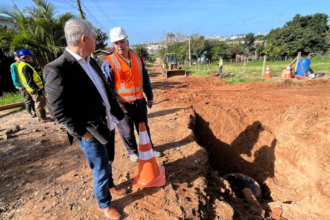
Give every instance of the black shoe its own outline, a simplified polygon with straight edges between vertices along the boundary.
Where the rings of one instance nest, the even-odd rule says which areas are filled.
[[[29,105],[27,106],[26,107],[27,111],[30,117],[32,118],[36,117],[36,113],[32,114],[33,105]]]

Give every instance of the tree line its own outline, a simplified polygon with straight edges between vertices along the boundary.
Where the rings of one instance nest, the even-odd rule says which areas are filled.
[[[317,13],[313,15],[302,16],[298,14],[289,21],[281,28],[272,29],[267,35],[259,35],[257,36],[252,33],[245,34],[244,38],[234,41],[221,41],[204,39],[205,37],[197,33],[185,38],[187,39],[184,41],[178,42],[175,34],[171,33],[165,33],[166,44],[158,51],[158,56],[162,56],[166,52],[177,53],[179,61],[188,60],[189,58],[189,42],[187,38],[190,38],[191,52],[192,60],[197,60],[202,56],[212,61],[218,60],[219,55],[222,55],[226,59],[234,58],[238,55],[250,56],[251,57],[267,55],[267,60],[278,60],[283,56],[296,56],[299,51],[303,54],[327,52],[325,53],[330,55],[329,44],[330,40],[329,23],[329,17],[327,14]]]

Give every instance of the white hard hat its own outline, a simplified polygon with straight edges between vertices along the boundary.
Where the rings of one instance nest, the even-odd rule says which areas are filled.
[[[110,30],[110,42],[113,43],[120,40],[127,38],[128,36],[125,31],[122,27],[114,27],[114,28]]]

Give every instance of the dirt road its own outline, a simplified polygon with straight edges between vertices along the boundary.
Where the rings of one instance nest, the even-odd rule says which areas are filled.
[[[329,131],[330,121],[330,81],[326,80],[247,83],[236,85],[220,82],[215,77],[174,77],[166,79],[161,76],[160,64],[156,63],[151,69],[150,74],[155,96],[155,105],[149,112],[151,137],[157,149],[164,153],[164,157],[158,159],[158,163],[165,166],[167,184],[163,187],[139,190],[133,188],[128,195],[114,198],[113,205],[119,208],[125,219],[226,219],[262,219],[255,214],[242,198],[233,199],[233,194],[223,189],[220,183],[223,179],[216,177],[230,173],[239,172],[251,176],[261,185],[263,196],[261,202],[264,209],[269,211],[278,206],[281,210],[283,219],[330,219],[330,186],[329,177],[330,151],[329,147],[330,139]],[[98,209],[93,195],[92,176],[83,153],[77,143],[72,146],[68,144],[65,130],[61,126],[54,124],[46,124],[39,127],[35,119],[31,119],[24,113],[0,112],[0,135],[19,124],[22,129],[14,137],[6,141],[0,141],[0,219],[104,219]],[[130,161],[118,133],[116,133],[116,154],[113,170],[114,179],[116,184],[130,188],[134,177],[134,172],[138,164]]]

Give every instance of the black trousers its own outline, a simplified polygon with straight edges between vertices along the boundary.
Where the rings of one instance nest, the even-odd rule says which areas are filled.
[[[20,94],[24,97],[25,101],[26,108],[28,106],[34,106],[34,102],[30,94],[25,90],[26,91],[20,91],[19,89]]]
[[[134,133],[134,125],[136,129],[139,134],[139,123],[144,122],[149,136],[151,145],[154,150],[154,146],[151,139],[149,125],[148,127],[147,108],[146,103],[143,99],[143,101],[136,101],[135,103],[131,104],[126,104],[125,102],[124,106],[128,112],[129,113],[125,113],[125,116],[123,120],[121,120],[119,124],[117,124],[118,129],[121,137],[124,143],[125,147],[128,151],[129,155],[136,154],[138,153],[138,147]]]

